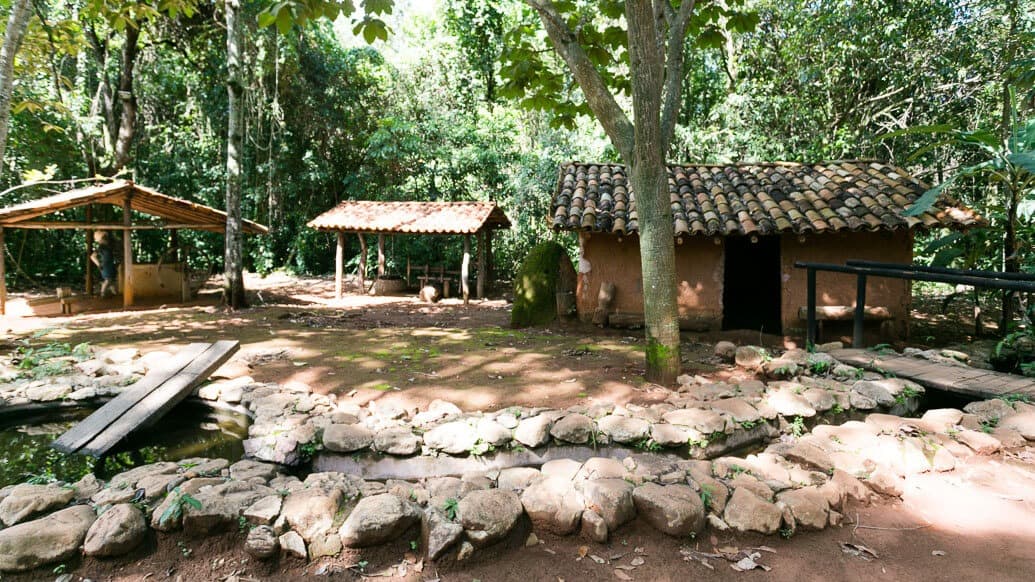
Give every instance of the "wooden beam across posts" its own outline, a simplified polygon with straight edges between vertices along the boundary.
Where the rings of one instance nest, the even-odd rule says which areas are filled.
[[[8,228],[39,230],[67,230],[90,229],[116,231],[132,230],[137,231],[183,229],[194,230],[221,230],[226,226],[222,224],[188,223],[154,224],[139,224],[127,226],[123,224],[113,223],[93,223],[77,221],[24,221],[7,223]]]
[[[93,241],[94,231],[91,227],[85,231],[85,246],[86,250],[85,273],[85,291],[88,296],[92,296],[94,286],[92,257],[94,250],[94,239]],[[87,205],[85,209],[85,220],[88,225],[92,223],[92,205]]]
[[[464,304],[468,306],[470,291],[469,285],[470,249],[470,235],[464,235],[463,246],[463,256],[461,268],[461,288]]]
[[[4,237],[4,232],[2,227],[0,227],[0,315],[6,315],[6,302],[7,298],[6,275],[5,265],[6,261],[6,255]]]
[[[486,254],[486,233],[483,231],[478,234],[479,238],[477,248],[478,254],[477,277],[476,289],[478,299],[485,299],[485,288],[487,275]]]
[[[386,273],[385,237],[384,234],[378,234],[377,242],[378,260],[377,270],[378,280],[384,277]]]
[[[124,307],[128,307],[132,305],[134,301],[133,278],[133,261],[131,231],[127,228],[131,226],[131,196],[126,196],[123,205],[123,224],[127,229],[123,236],[123,288],[123,299]]]
[[[340,300],[343,295],[343,279],[344,259],[345,233],[339,230],[336,235],[335,273],[335,297]]]
[[[361,293],[366,293],[366,281],[367,259],[368,249],[363,233],[357,233],[360,245],[359,267],[358,269],[360,288]]]

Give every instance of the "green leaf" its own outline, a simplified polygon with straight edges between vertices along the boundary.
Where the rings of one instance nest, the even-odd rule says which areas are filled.
[[[1018,166],[1035,175],[1035,151],[1024,152],[1014,153],[1007,156],[1007,161],[1013,165]]]
[[[959,173],[938,185],[926,191],[910,208],[903,212],[903,216],[914,217],[919,215],[925,212],[932,207],[937,200],[944,189],[953,183],[959,175]]]

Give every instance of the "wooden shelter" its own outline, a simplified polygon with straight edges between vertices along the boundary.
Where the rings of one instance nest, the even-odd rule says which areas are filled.
[[[385,235],[409,234],[426,235],[463,235],[464,249],[460,272],[461,290],[466,303],[470,294],[468,286],[472,235],[478,237],[477,297],[484,297],[493,230],[510,228],[511,222],[494,202],[418,202],[344,201],[310,221],[308,226],[317,230],[337,233],[335,272],[335,290],[337,299],[342,297],[345,233],[353,233],[358,235],[361,248],[360,263],[361,282],[365,275],[366,265],[366,249],[365,234],[376,234],[378,238],[378,277],[385,276]]]
[[[165,195],[127,180],[115,180],[106,183],[85,187],[0,209],[0,314],[6,314],[5,256],[3,233],[5,229],[69,229],[86,231],[87,262],[93,251],[93,230],[123,231],[123,259],[120,278],[124,306],[133,305],[137,280],[143,275],[158,276],[156,265],[134,265],[130,233],[139,230],[169,230],[175,243],[179,229],[202,230],[216,232],[225,232],[226,213],[212,207]],[[118,222],[94,222],[93,217],[93,206],[98,204],[114,206],[122,209],[122,220]],[[85,206],[85,221],[73,221],[42,218]],[[242,231],[251,234],[268,234],[266,226],[243,219]],[[157,219],[144,222],[133,222],[132,211],[149,215]],[[92,270],[88,268],[86,284],[88,294],[93,292]]]

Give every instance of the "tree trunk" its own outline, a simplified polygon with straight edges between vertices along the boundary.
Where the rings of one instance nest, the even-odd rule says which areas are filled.
[[[228,97],[228,116],[226,210],[227,215],[225,237],[224,300],[230,309],[247,307],[243,277],[242,225],[241,211],[243,127],[243,91],[240,46],[242,42],[240,25],[238,21],[239,0],[226,0],[225,8],[227,33]]]
[[[30,0],[15,0],[12,6],[0,53],[0,177],[4,168],[3,161],[8,136],[13,82],[13,69],[15,57],[21,46],[28,23],[32,13]]]
[[[135,64],[139,50],[140,24],[127,26],[125,30],[125,37],[122,54],[121,70],[118,91],[118,98],[121,108],[118,131],[115,143],[114,159],[112,171],[117,172],[127,165],[131,157],[131,148],[136,125],[137,102],[133,89]]]
[[[669,201],[668,174],[664,158],[661,115],[665,63],[663,50],[653,40],[659,36],[651,2],[643,1],[626,3],[631,66],[635,73],[631,77],[632,84],[635,142],[631,158],[626,160],[639,216],[639,236],[646,336],[647,380],[664,385],[674,384],[680,371],[680,341],[676,293],[674,226]]]

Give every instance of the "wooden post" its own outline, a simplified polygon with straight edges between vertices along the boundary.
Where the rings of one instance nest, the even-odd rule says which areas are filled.
[[[469,296],[470,292],[469,285],[470,241],[470,235],[465,235],[463,243],[463,258],[461,268],[461,290],[465,306],[469,303]]]
[[[486,250],[486,257],[487,265],[486,270],[487,278],[490,282],[495,279],[495,272],[493,248],[492,249],[493,229],[486,229],[484,233]]]
[[[359,280],[361,293],[366,293],[366,286],[365,284],[366,280],[367,258],[367,246],[363,233],[357,233],[361,249],[359,259]]]
[[[170,246],[173,251],[172,256],[172,260],[175,264],[180,262],[180,253],[179,244],[178,229],[170,229]]]
[[[345,235],[343,231],[338,231],[336,238],[335,271],[335,297],[340,300],[343,295],[343,280],[344,258]]]
[[[865,311],[866,293],[866,284],[867,276],[860,273],[857,277],[857,294],[854,318],[853,341],[853,347],[862,349],[864,341],[863,335]]]
[[[92,296],[94,287],[93,272],[93,266],[91,258],[94,251],[94,242],[93,238],[94,234],[94,229],[88,229],[85,231],[86,237],[86,254],[85,291],[87,296]],[[88,205],[85,210],[85,219],[87,223],[92,223],[92,205]]]
[[[817,336],[816,313],[816,269],[808,268],[807,273],[807,349],[811,349],[815,347],[818,340]]]
[[[131,239],[132,231],[128,228],[124,231],[123,238],[123,268],[124,272],[123,281],[123,291],[124,307],[128,307],[132,305],[134,301],[133,286],[133,265],[132,244]],[[127,227],[131,226],[131,199],[128,195],[123,202],[123,224]]]
[[[486,234],[483,230],[479,235],[478,248],[477,285],[476,287],[478,299],[484,299],[485,295],[486,275],[487,271],[486,258]]]
[[[407,256],[406,271],[406,281],[407,287],[411,287],[411,263],[410,258],[411,257]]]
[[[381,279],[385,274],[386,261],[385,252],[385,239],[384,234],[378,234],[378,269],[377,271],[378,279]]]
[[[6,257],[3,228],[0,226],[0,315],[6,315],[6,302],[7,298],[6,275],[5,265]]]

